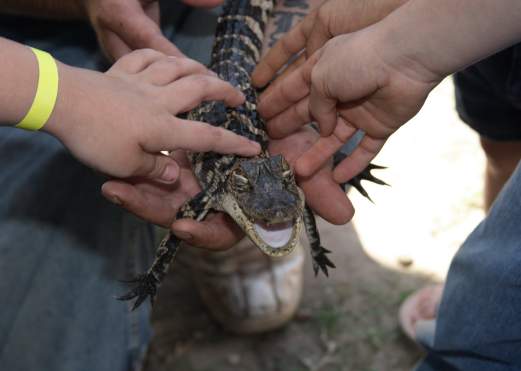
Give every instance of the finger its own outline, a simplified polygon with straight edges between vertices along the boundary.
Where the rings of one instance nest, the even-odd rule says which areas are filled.
[[[339,183],[343,183],[351,179],[365,169],[378,153],[385,143],[386,140],[369,138],[366,134],[355,150],[334,169],[333,176],[334,180]]]
[[[113,203],[122,207],[141,218],[155,224],[168,228],[175,216],[176,209],[181,205],[171,205],[165,202],[164,199],[153,194],[141,191],[140,189],[126,182],[117,180],[112,180],[103,184],[101,189],[103,196]]]
[[[106,56],[112,61],[117,60],[123,56],[130,53],[133,50],[127,45],[114,33],[107,29],[103,28],[98,33],[98,37],[100,46]]]
[[[309,97],[309,109],[311,115],[319,125],[319,129],[321,136],[328,136],[333,133],[337,120],[337,108],[336,110],[337,100],[327,95],[328,90],[326,86],[327,80],[322,70],[314,69],[311,74],[311,85]]]
[[[121,7],[118,17],[111,17],[109,27],[115,33],[128,45],[134,49],[139,49],[148,48],[157,50],[167,55],[178,56],[184,56],[162,33],[160,28],[143,10],[139,4],[135,6],[129,6]]]
[[[295,54],[304,48],[306,43],[306,35],[304,31],[307,26],[306,23],[311,22],[305,18],[283,36],[267,53],[265,57],[263,57],[255,69],[252,75],[252,84],[256,87],[264,87],[290,59]]]
[[[159,2],[154,0],[153,0],[147,4],[142,2],[142,6],[145,13],[156,25],[160,26],[160,9]]]
[[[229,83],[217,77],[206,74],[198,74],[184,77],[171,83],[166,87],[166,92],[164,95],[165,103],[169,108],[172,114],[176,115],[182,112],[186,112],[198,106],[201,102],[214,100],[223,101],[229,106],[237,106],[243,103],[245,99],[244,95],[239,90],[235,88]]]
[[[306,203],[320,216],[324,219],[333,224],[340,225],[344,224],[351,220],[354,214],[354,208],[346,195],[339,185],[333,180],[331,168],[327,167],[322,169],[313,176],[309,178],[299,178],[299,184],[306,196]]]
[[[209,215],[203,222],[198,222],[192,219],[181,219],[174,222],[171,228],[175,235],[194,246],[199,247],[218,250],[223,250],[231,247],[243,238],[243,232],[233,221],[233,220],[223,213]]]
[[[280,75],[274,80],[270,84],[265,91],[262,96],[263,97],[269,96],[277,87],[280,84],[289,76],[306,62],[305,56],[302,53],[297,60],[284,69]],[[260,103],[260,98],[259,101]]]
[[[147,152],[156,153],[160,151],[171,151],[177,149],[181,149],[196,152],[215,152],[223,154],[235,154],[243,156],[253,156],[259,154],[261,148],[259,144],[223,128],[217,127],[201,122],[174,118],[161,125],[150,128],[142,146]]]
[[[157,155],[146,153],[144,153],[141,166],[135,171],[134,176],[142,176],[166,184],[171,184],[175,182],[179,176],[180,170],[179,166],[171,157],[161,154]]]
[[[295,168],[297,173],[302,176],[308,177],[315,173],[321,166],[331,159],[331,158],[356,132],[357,129],[345,122],[342,118],[338,118],[338,123],[333,134],[328,137],[321,137],[297,162]]]
[[[268,88],[271,88],[281,82],[294,71],[299,67],[303,65],[306,61],[305,53],[301,53],[296,60],[289,65],[279,74],[275,80],[270,83],[270,87]]]
[[[299,128],[312,121],[309,111],[309,99],[306,97],[290,107],[288,109],[269,120],[266,124],[270,137],[276,139],[285,137],[299,129]]]
[[[155,85],[162,86],[166,85],[182,77],[193,74],[205,74],[209,71],[205,66],[198,62],[188,58],[183,58],[170,56],[159,60],[151,64],[138,74],[143,80]]]
[[[318,50],[330,39],[335,36],[330,32],[330,15],[332,14],[330,9],[338,6],[338,3],[329,1],[322,5],[315,18],[312,28],[312,30],[309,34],[308,40],[307,40],[305,52],[306,56],[310,56]]]
[[[155,50],[149,49],[142,49],[133,51],[117,60],[114,64],[109,70],[109,72],[115,72],[122,71],[129,74],[135,74],[141,72],[151,64],[155,62],[165,58],[164,54]]]
[[[315,59],[309,59],[305,64],[298,68],[279,83],[272,88],[263,93],[260,97],[258,105],[258,111],[265,119],[269,119],[282,112],[308,95],[310,90],[310,83],[311,71],[315,62]]]

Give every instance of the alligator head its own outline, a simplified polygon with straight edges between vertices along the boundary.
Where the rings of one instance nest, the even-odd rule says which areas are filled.
[[[292,251],[297,244],[302,224],[304,205],[304,193],[297,187],[292,170],[286,160],[280,155],[264,158],[245,159],[238,162],[232,170],[228,178],[226,191],[223,196],[222,207],[236,222],[246,234],[262,251],[271,256],[280,256],[285,255]]]

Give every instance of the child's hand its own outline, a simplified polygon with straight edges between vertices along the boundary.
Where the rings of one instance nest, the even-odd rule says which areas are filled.
[[[76,157],[87,165],[112,176],[122,178],[142,176],[168,183],[176,181],[179,168],[173,159],[159,152],[179,149],[198,151],[213,151],[221,153],[233,153],[246,156],[255,155],[260,151],[259,145],[229,131],[205,123],[178,119],[176,115],[190,110],[206,100],[222,100],[232,107],[241,104],[244,99],[242,93],[210,73],[203,65],[186,58],[167,57],[161,53],[147,49],[133,52],[122,58],[105,74],[59,65],[60,81],[59,94],[54,112],[44,129],[59,138]]]

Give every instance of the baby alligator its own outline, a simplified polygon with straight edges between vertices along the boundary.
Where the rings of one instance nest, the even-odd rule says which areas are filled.
[[[210,68],[222,78],[241,90],[246,96],[246,102],[237,108],[228,108],[221,102],[206,102],[190,112],[187,118],[222,127],[262,144],[262,152],[258,157],[250,158],[212,153],[188,153],[191,164],[203,190],[183,206],[177,214],[176,218],[191,218],[200,221],[211,211],[222,211],[230,215],[257,247],[270,256],[282,256],[291,252],[297,244],[300,231],[304,225],[309,239],[315,274],[321,269],[327,276],[329,267],[335,267],[326,255],[329,251],[322,247],[313,212],[305,203],[303,193],[296,184],[293,173],[287,161],[280,155],[270,156],[267,150],[268,140],[264,122],[256,111],[257,93],[250,83],[250,75],[260,57],[265,28],[269,14],[273,7],[273,0],[229,0],[224,5],[223,12],[218,21]],[[177,252],[182,242],[170,232],[162,241],[156,252],[155,260],[149,270],[129,282],[135,284],[133,290],[117,299],[128,300],[136,298],[132,309],[137,308],[148,296],[153,302],[158,288]],[[361,178],[383,183],[370,175],[369,169],[350,182],[360,188]]]

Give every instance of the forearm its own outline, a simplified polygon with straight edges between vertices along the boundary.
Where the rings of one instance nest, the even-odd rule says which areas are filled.
[[[441,78],[463,68],[521,40],[521,1],[517,0],[411,0],[374,27],[382,47],[383,58],[392,64],[407,65],[413,70],[418,67],[435,78]]]
[[[0,64],[2,67],[0,70],[0,81],[2,81],[2,89],[0,89],[0,125],[13,125],[20,121],[29,109],[35,94],[38,76],[38,70],[36,58],[29,48],[20,44],[10,41],[6,39],[0,38]]]
[[[37,58],[29,47],[0,37],[0,64],[2,68],[0,72],[0,81],[2,81],[2,89],[0,89],[0,126],[15,126],[25,117],[32,105],[36,95],[39,76],[39,68]],[[75,111],[85,107],[77,96],[82,94],[87,82],[98,72],[77,69],[56,61],[58,72],[58,93],[51,114],[42,130],[58,137],[72,124],[65,126],[60,124],[65,122],[70,107],[75,107]]]
[[[84,13],[83,0],[0,0],[0,12],[4,13],[26,15],[39,17],[43,17],[65,19],[76,19],[84,17]]]

